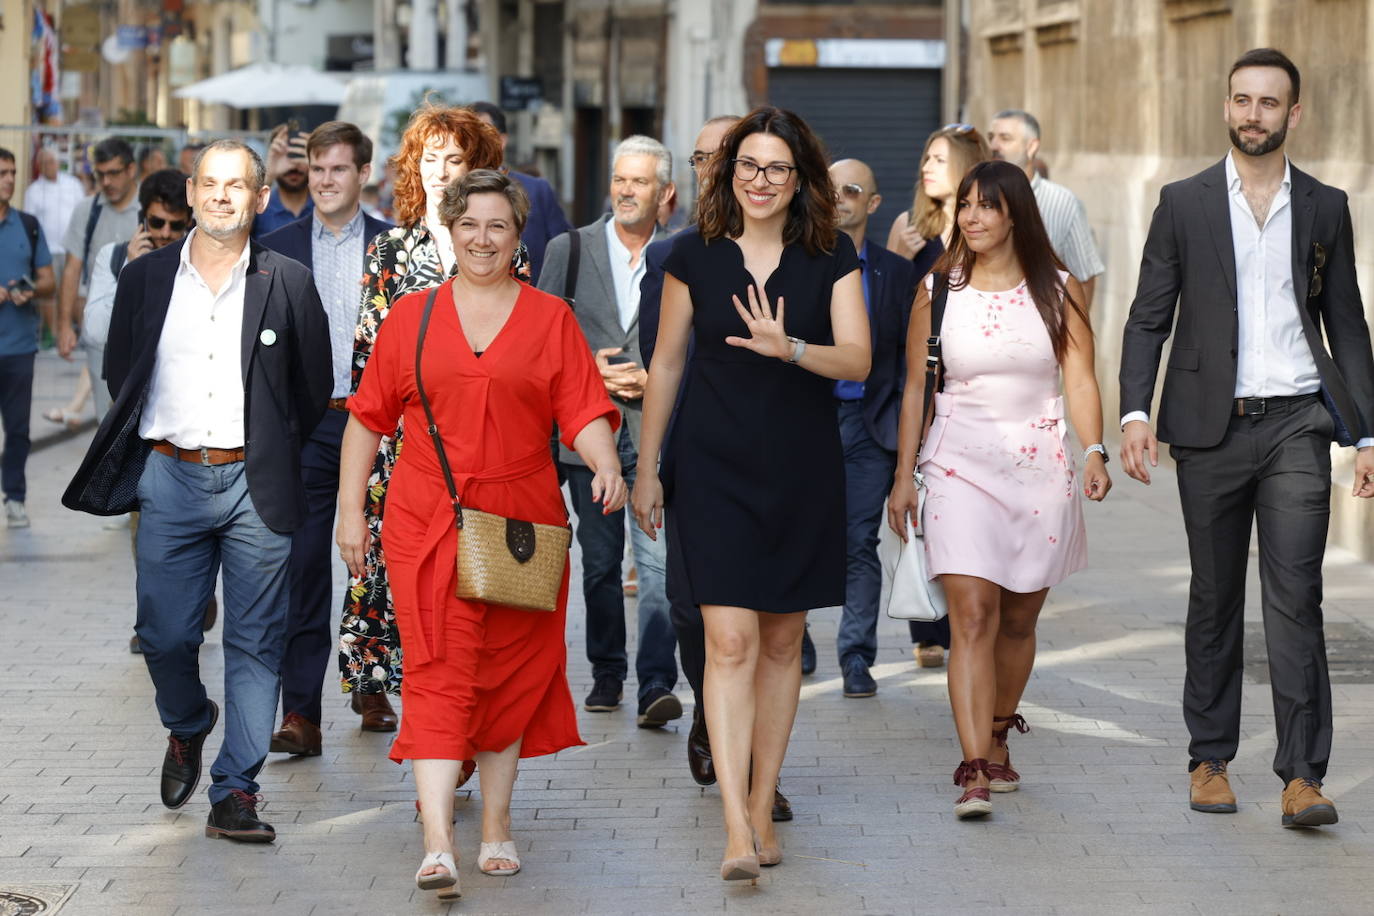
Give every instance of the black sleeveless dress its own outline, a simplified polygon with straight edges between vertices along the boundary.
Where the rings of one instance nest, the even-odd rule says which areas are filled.
[[[675,425],[671,479],[665,479],[666,511],[673,514],[683,550],[692,603],[743,607],[766,612],[785,613],[843,604],[846,569],[844,473],[833,380],[726,343],[726,336],[749,336],[730,298],[735,294],[745,303],[753,281],[737,243],[725,238],[705,242],[696,232],[678,235],[664,268],[689,287],[693,308],[694,351]],[[783,298],[786,333],[814,344],[833,344],[830,310],[833,283],[860,267],[851,239],[839,232],[834,253],[812,256],[799,244],[788,245],[765,287],[770,303]]]

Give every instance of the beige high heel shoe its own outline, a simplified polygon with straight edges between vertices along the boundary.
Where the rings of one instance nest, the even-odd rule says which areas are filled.
[[[764,846],[757,832],[754,835],[754,842],[760,867],[772,867],[781,864],[783,856],[780,846]]]

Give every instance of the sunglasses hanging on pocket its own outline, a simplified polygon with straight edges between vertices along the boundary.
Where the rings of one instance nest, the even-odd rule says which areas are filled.
[[[1323,279],[1321,271],[1326,266],[1326,252],[1322,244],[1313,242],[1313,267],[1309,283],[1308,298],[1314,298],[1320,295],[1323,289]]]

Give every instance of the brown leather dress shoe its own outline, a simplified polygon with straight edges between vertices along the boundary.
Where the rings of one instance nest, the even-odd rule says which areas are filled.
[[[1282,795],[1282,815],[1281,822],[1283,827],[1307,827],[1334,824],[1338,822],[1338,815],[1333,802],[1321,794],[1321,782],[1315,778],[1304,777],[1291,780],[1287,785]]]
[[[269,752],[286,753],[297,756],[320,756],[322,752],[322,737],[320,727],[295,713],[287,713],[281,728],[272,735]]]
[[[1201,761],[1192,771],[1190,790],[1190,809],[1206,813],[1233,813],[1237,811],[1236,798],[1230,787],[1227,772],[1227,762],[1217,759]]]
[[[780,788],[775,787],[775,793],[771,816],[772,821],[777,822],[787,822],[793,820],[793,812],[789,800],[781,793]]]
[[[362,717],[361,726],[362,731],[385,732],[396,732],[398,719],[385,693],[371,694],[363,694],[356,692],[352,692],[351,709]]]
[[[717,781],[705,719],[701,708],[697,707],[693,717],[693,722],[687,737],[687,756],[690,774],[697,784],[703,786],[712,785]]]

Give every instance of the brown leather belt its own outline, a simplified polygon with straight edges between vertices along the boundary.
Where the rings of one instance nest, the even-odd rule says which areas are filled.
[[[331,409],[342,411],[347,411],[347,397],[330,398],[327,406]]]
[[[1250,416],[1282,411],[1294,405],[1305,403],[1318,399],[1317,393],[1290,396],[1277,396],[1265,398],[1254,397],[1234,399],[1233,414],[1237,416]]]
[[[160,440],[151,444],[153,450],[186,462],[209,466],[243,462],[246,451],[242,448],[233,449],[211,448],[188,449],[180,448],[165,440]]]

